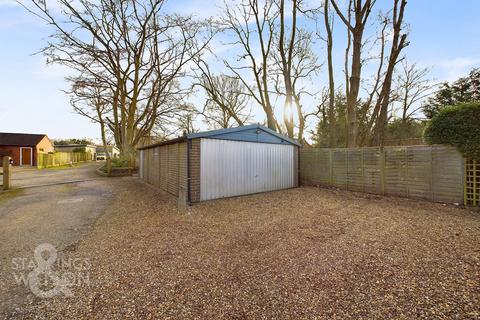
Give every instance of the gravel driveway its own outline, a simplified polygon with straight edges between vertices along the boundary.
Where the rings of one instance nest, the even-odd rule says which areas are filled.
[[[480,312],[480,214],[469,210],[419,201],[380,197],[308,187],[195,204],[188,215],[177,215],[173,199],[132,178],[112,187],[117,199],[97,221],[94,228],[69,255],[73,257],[89,257],[91,261],[90,285],[73,288],[74,298],[59,297],[43,300],[24,309],[23,317],[88,319],[103,318],[182,319],[186,318],[227,319],[261,318],[268,319],[377,319],[394,318],[479,319]]]

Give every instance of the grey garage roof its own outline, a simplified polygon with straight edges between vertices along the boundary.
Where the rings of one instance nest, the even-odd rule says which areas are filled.
[[[243,141],[267,143],[275,143],[279,144],[284,143],[292,144],[300,146],[298,142],[282,135],[268,128],[258,124],[255,124],[232,128],[221,129],[198,133],[194,133],[187,135],[187,139],[202,138],[214,138],[219,139]]]
[[[228,128],[196,133],[188,134],[187,136],[174,139],[139,148],[140,150],[163,145],[175,143],[197,138],[207,138],[229,140],[264,143],[283,144],[291,144],[301,146],[297,141],[284,136],[270,129],[259,124],[253,124],[244,126],[232,128]]]

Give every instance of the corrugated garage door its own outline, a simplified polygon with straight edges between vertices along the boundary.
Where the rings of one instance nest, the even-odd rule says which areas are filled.
[[[287,145],[246,142],[202,138],[201,143],[200,188],[201,200],[206,200],[289,188],[296,186],[294,173],[295,169],[294,160],[295,145]]]

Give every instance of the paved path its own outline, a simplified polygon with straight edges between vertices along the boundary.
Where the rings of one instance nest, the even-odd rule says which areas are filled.
[[[57,184],[73,181],[97,179],[99,176],[95,173],[95,169],[99,167],[104,163],[100,162],[89,162],[87,163],[80,163],[73,167],[50,168],[46,169],[40,169],[29,167],[12,167],[12,178],[11,183],[13,187],[18,188],[42,185]]]
[[[33,259],[33,251],[39,244],[50,243],[58,250],[60,257],[63,250],[74,250],[76,244],[86,233],[98,216],[102,214],[113,200],[112,185],[120,182],[122,178],[102,178],[96,175],[94,171],[99,163],[82,165],[74,168],[48,170],[26,169],[14,169],[14,186],[19,187],[31,185],[59,183],[53,185],[21,189],[0,193],[0,318],[15,318],[15,311],[24,303],[33,303],[37,298],[24,286],[18,286],[12,273],[16,272],[13,260],[21,258]],[[72,180],[89,180],[83,182],[62,184]]]

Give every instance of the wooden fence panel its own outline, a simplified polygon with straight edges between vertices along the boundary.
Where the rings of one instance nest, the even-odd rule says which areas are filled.
[[[462,203],[463,195],[463,168],[464,160],[461,154],[456,149],[434,148],[432,157],[433,169],[433,179],[432,184],[434,200],[432,201],[447,202],[455,202]],[[458,188],[457,185],[462,185],[462,188]]]
[[[406,153],[404,148],[398,148],[395,147],[391,148],[384,148],[385,156],[385,194],[388,195],[407,196],[406,170],[407,164]]]
[[[66,165],[81,162],[89,161],[93,160],[93,154],[89,152],[58,152],[54,153],[37,153],[37,168],[45,168]]]
[[[380,148],[363,148],[363,160],[364,180],[364,184],[363,191],[369,193],[381,194],[382,190],[381,183],[382,185],[381,176],[380,163],[381,159],[380,154]]]
[[[346,149],[334,149],[332,152],[332,164],[331,162],[332,168],[332,185],[339,188],[347,188],[347,154]]]
[[[446,146],[402,146],[400,147],[335,149],[321,148],[305,148],[300,151],[300,184],[305,185],[316,185],[333,186],[348,190],[415,198],[420,198],[438,202],[463,203],[463,157],[455,148]]]
[[[331,175],[331,171],[330,158],[331,152],[327,149],[316,148],[311,150],[311,152],[306,153],[302,155],[299,160],[300,174],[300,179],[305,181],[312,185],[317,184],[325,185],[332,184]]]
[[[364,191],[364,184],[363,173],[364,175],[363,158],[362,149],[347,149],[346,156],[347,164],[346,173],[347,185],[349,190],[356,191]]]
[[[408,166],[406,170],[407,197],[428,199],[434,201],[432,189],[432,148],[416,147],[406,149],[407,162]]]

